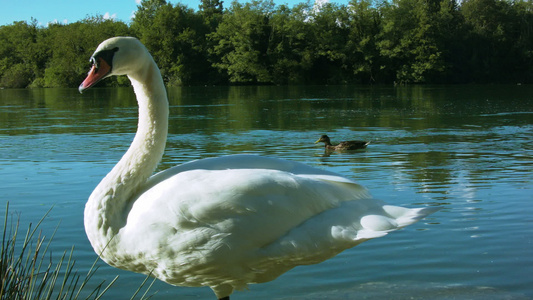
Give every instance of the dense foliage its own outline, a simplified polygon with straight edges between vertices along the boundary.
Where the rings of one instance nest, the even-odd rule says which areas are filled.
[[[140,38],[154,55],[167,84],[339,84],[362,83],[446,83],[495,82],[533,83],[533,2],[529,0],[353,0],[347,5],[301,3],[292,7],[276,5],[270,0],[253,0],[247,3],[234,2],[225,10],[221,0],[203,0],[197,11],[180,3],[173,5],[164,0],[143,0],[130,24],[97,16],[67,25],[56,24],[40,27],[35,19],[29,23],[23,21],[0,27],[0,87],[76,87],[89,69],[88,60],[97,45],[106,38],[119,35],[131,35]],[[106,84],[117,85],[128,84],[125,79],[116,79]]]

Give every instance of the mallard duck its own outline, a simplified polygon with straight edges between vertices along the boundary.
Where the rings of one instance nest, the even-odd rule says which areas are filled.
[[[322,135],[315,143],[323,142],[325,144],[325,148],[328,150],[353,150],[362,149],[366,148],[369,143],[370,145],[370,141],[343,141],[336,145],[335,146],[331,144],[330,138],[326,135]]]

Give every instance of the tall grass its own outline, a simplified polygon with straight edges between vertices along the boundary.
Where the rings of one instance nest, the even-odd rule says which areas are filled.
[[[87,273],[82,276],[74,269],[75,263],[73,256],[74,246],[69,251],[65,250],[55,263],[49,250],[57,228],[52,234],[50,238],[46,238],[38,229],[45,217],[49,214],[51,209],[39,220],[35,226],[30,223],[25,231],[20,230],[20,217],[14,219],[9,213],[9,202],[6,207],[1,247],[0,262],[0,300],[32,300],[37,299],[41,300],[58,299],[100,299],[119,277],[117,275],[107,286],[104,280],[90,289],[88,283],[98,269],[95,261]],[[131,298],[135,298],[147,281],[148,276]],[[154,281],[140,298],[147,299],[147,293]]]

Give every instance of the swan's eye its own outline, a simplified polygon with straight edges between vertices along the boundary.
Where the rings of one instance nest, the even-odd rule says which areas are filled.
[[[98,61],[95,57],[91,57],[90,61],[93,66],[94,66],[97,71],[99,67]]]
[[[92,59],[92,63],[95,67],[97,71],[100,67],[101,59],[111,67],[112,67],[112,64],[114,55],[119,49],[120,48],[116,47],[115,48],[107,50],[102,50],[95,54]]]

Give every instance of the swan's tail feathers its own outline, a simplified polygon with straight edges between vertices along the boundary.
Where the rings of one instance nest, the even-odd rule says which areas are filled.
[[[383,208],[386,212],[396,219],[398,225],[398,229],[412,224],[436,212],[443,207],[429,207],[409,209],[401,207],[385,205]]]
[[[383,236],[392,231],[394,231],[417,222],[423,218],[439,210],[441,207],[428,207],[411,209],[397,206],[383,205],[384,214],[370,214],[363,216],[360,220],[361,229],[357,230],[357,233],[351,237],[355,241],[362,241]]]

